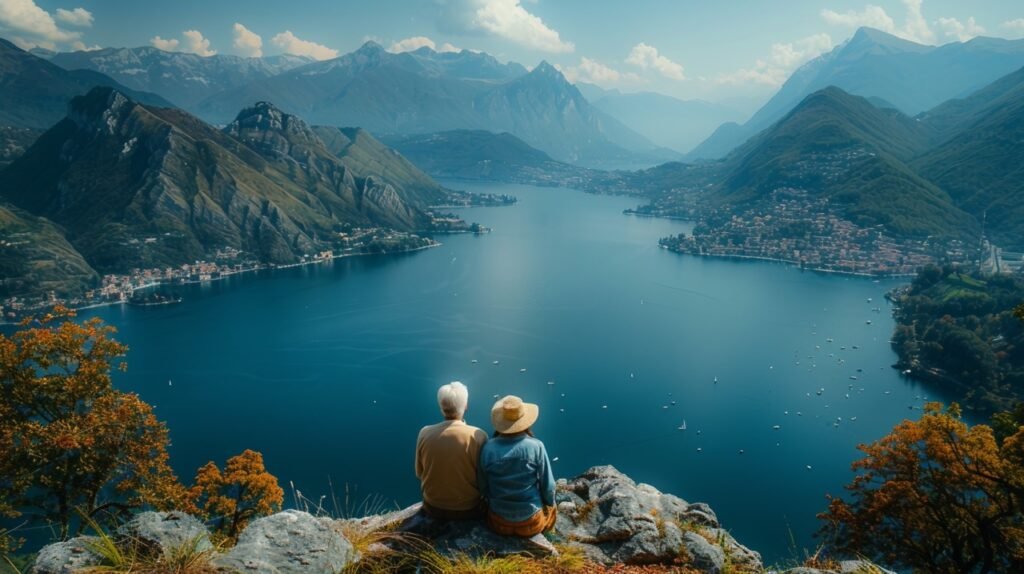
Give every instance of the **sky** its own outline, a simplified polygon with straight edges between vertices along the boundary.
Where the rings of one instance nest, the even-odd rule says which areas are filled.
[[[745,102],[765,99],[800,65],[844,42],[861,25],[871,26],[919,43],[937,45],[983,36],[1024,39],[1024,0],[875,0],[717,0],[289,0],[172,0],[0,0],[0,35],[25,48],[40,47],[62,51],[111,47],[155,46],[161,49],[211,55],[269,56],[286,52],[325,60],[354,50],[370,39],[395,52],[427,46],[437,50],[482,50],[504,61],[518,61],[529,68],[546,59],[571,79],[625,91],[655,91],[686,99]]]

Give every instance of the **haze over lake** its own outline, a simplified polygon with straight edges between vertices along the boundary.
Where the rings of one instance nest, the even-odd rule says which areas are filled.
[[[331,264],[244,277],[183,289],[184,304],[152,308],[108,307],[88,312],[115,325],[130,348],[128,373],[116,376],[117,387],[138,392],[170,427],[172,462],[185,480],[206,460],[222,460],[247,448],[263,452],[268,468],[287,489],[290,481],[312,500],[329,495],[329,476],[340,500],[346,484],[356,487],[355,499],[376,493],[403,506],[418,501],[418,483],[413,474],[413,451],[417,429],[439,419],[434,396],[439,384],[460,379],[471,388],[468,421],[491,431],[487,415],[495,394],[516,394],[542,405],[536,432],[546,443],[558,477],[571,477],[594,465],[611,464],[635,478],[693,502],[708,501],[728,530],[770,562],[789,556],[789,528],[801,547],[814,547],[815,514],[826,507],[825,493],[841,494],[858,444],[882,437],[901,419],[921,415],[907,407],[943,397],[902,378],[890,366],[897,359],[888,344],[893,324],[884,294],[899,283],[802,272],[790,266],[679,256],[658,248],[657,239],[689,229],[684,222],[623,216],[637,200],[526,186],[448,184],[454,187],[519,196],[515,207],[466,209],[460,215],[493,228],[491,235],[441,236],[443,246],[408,255],[341,259]]]

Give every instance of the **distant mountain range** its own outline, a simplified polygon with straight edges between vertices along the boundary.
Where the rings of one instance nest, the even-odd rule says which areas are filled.
[[[196,106],[195,111],[212,122],[222,122],[245,102],[269,100],[317,125],[358,125],[378,135],[407,135],[457,129],[483,129],[496,132],[509,132],[560,160],[584,163],[629,163],[640,153],[650,164],[675,157],[674,152],[662,149],[594,107],[555,69],[544,61],[528,73],[518,64],[501,64],[489,56],[465,51],[458,54],[440,54],[425,48],[411,53],[392,54],[371,42],[354,52],[333,60],[310,64],[215,95]]]
[[[624,93],[617,90],[607,90],[591,84],[577,83],[577,87],[592,105],[659,145],[685,154],[712,134],[722,123],[743,120],[747,115],[728,106],[701,100],[684,100],[653,92]]]
[[[56,123],[65,116],[69,100],[75,96],[82,95],[97,86],[108,86],[119,90],[140,102],[157,106],[171,106],[170,102],[158,95],[131,89],[122,85],[104,74],[89,70],[66,70],[19,48],[6,40],[0,38],[0,126],[45,129]]]
[[[906,114],[913,116],[953,98],[962,98],[1024,65],[1024,40],[1008,40],[979,37],[963,43],[956,42],[940,46],[923,46],[871,28],[861,28],[844,44],[804,65],[793,74],[773,97],[744,124],[725,123],[686,156],[690,160],[722,158],[750,138],[782,118],[809,94],[829,86],[835,86],[855,95],[879,98]]]
[[[188,53],[162,51],[152,47],[106,48],[98,50],[57,53],[50,58],[51,62],[67,70],[87,69],[105,74],[130,89],[160,94],[175,105],[188,109],[214,94],[258,80],[267,78],[314,61],[308,57],[285,55],[256,58],[247,58],[220,54],[204,57]]]
[[[339,131],[329,146],[304,122],[263,101],[242,111],[221,131],[178,109],[143,106],[111,88],[97,88],[72,100],[66,118],[44,133],[25,153],[0,173],[0,201],[10,203],[4,210],[3,240],[11,241],[24,236],[33,247],[0,253],[11,269],[31,269],[39,261],[62,261],[68,272],[62,293],[72,289],[97,272],[123,272],[129,269],[171,265],[205,258],[218,249],[234,246],[265,262],[288,263],[331,246],[338,232],[350,226],[378,226],[405,231],[428,230],[432,220],[425,208],[449,193],[394,152],[359,130]],[[16,283],[22,287],[46,283],[43,277]],[[349,143],[339,145],[342,135]]]

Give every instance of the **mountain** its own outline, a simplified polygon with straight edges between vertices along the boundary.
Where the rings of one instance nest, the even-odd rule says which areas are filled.
[[[723,126],[686,156],[691,160],[723,157],[749,138],[778,121],[809,94],[829,86],[836,86],[851,94],[881,98],[906,114],[914,115],[930,109],[952,98],[963,97],[1024,65],[1024,40],[1008,40],[978,37],[964,43],[956,42],[940,46],[924,46],[869,28],[860,28],[850,40],[799,68],[783,85],[775,95],[742,126]]]
[[[832,198],[854,222],[866,227],[880,224],[897,236],[920,237],[931,235],[954,237],[977,227],[974,219],[956,207],[953,199],[940,188],[915,173],[906,162],[927,148],[931,135],[927,127],[895,110],[877,108],[865,99],[832,87],[811,94],[775,125],[743,145],[727,158],[728,173],[715,193],[720,200],[734,203],[758,199],[778,187],[795,187]]]
[[[169,265],[203,258],[224,246],[243,250],[265,262],[288,263],[331,246],[337,232],[349,225],[391,227],[402,230],[422,229],[430,218],[378,176],[355,174],[331,153],[305,123],[264,103],[243,110],[223,132],[182,111],[141,105],[112,88],[97,88],[70,101],[68,116],[45,133],[25,153],[0,174],[0,194],[4,200],[37,217],[44,217],[65,228],[68,240],[96,270],[103,272]]]
[[[322,126],[313,126],[314,131],[329,151],[354,173],[361,174],[375,174],[394,187],[405,200],[421,207],[447,202],[454,192],[446,189],[397,151],[383,144],[362,128],[345,128]]]
[[[1024,250],[1024,69],[1020,69],[964,99],[948,102],[922,116],[921,121],[932,126],[942,143],[916,159],[913,165],[925,177],[949,193],[962,208],[984,221],[986,231],[996,245],[1016,251]]]
[[[125,87],[106,75],[88,70],[69,71],[31,54],[0,38],[0,126],[46,129],[58,122],[65,115],[68,101],[75,96],[84,94],[96,86],[108,86],[119,90],[136,100],[148,105],[170,107],[171,103],[157,95],[136,91]]]
[[[566,178],[577,177],[589,170],[554,160],[544,152],[530,146],[510,133],[495,133],[482,130],[454,130],[429,134],[393,138],[386,140],[403,155],[434,177],[475,180],[544,184],[562,183]]]
[[[213,94],[257,80],[264,79],[312,62],[310,58],[288,55],[257,58],[246,58],[228,55],[200,56],[188,53],[170,52],[151,47],[105,48],[100,50],[57,53],[50,58],[51,62],[68,70],[88,69],[105,74],[128,88],[159,94],[177,105],[187,109]]]
[[[378,135],[407,135],[457,129],[484,129],[497,132],[508,131],[559,159],[575,161],[624,161],[641,152],[663,160],[672,155],[593,107],[555,68],[543,62],[527,74],[520,66],[501,65],[490,56],[468,52],[440,54],[425,48],[409,53],[392,54],[370,41],[358,50],[335,59],[311,64],[211,96],[194,109],[210,122],[227,122],[229,115],[247,103],[266,99],[314,124],[338,126],[358,125]]]
[[[623,93],[617,90],[605,90],[593,85],[578,83],[577,86],[592,105],[658,145],[684,153],[689,151],[712,134],[717,127],[724,123],[743,119],[743,114],[726,106],[701,100],[683,100],[653,92]]]
[[[44,296],[52,291],[62,295],[79,293],[93,286],[98,277],[97,273],[65,238],[62,230],[45,219],[33,216],[21,210],[0,204],[0,297],[19,296]]]

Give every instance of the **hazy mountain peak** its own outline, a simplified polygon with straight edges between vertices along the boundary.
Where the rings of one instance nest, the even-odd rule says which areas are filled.
[[[866,53],[889,54],[907,52],[914,52],[921,53],[931,51],[934,47],[920,44],[901,38],[878,29],[864,26],[858,29],[842,49],[843,54],[855,54],[859,56]]]
[[[380,44],[372,40],[367,40],[361,47],[357,49],[355,53],[360,54],[378,54],[382,52],[386,52],[385,48]]]

